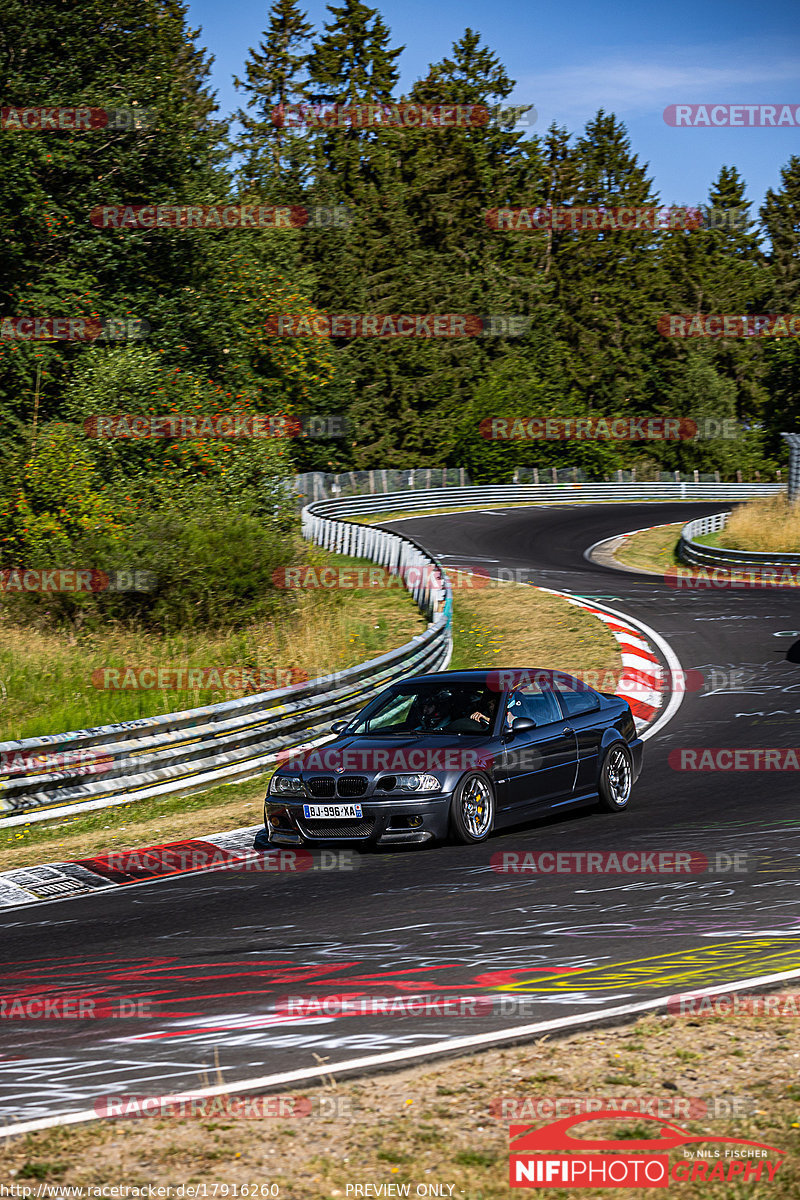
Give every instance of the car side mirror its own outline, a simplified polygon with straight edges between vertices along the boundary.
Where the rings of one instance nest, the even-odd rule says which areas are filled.
[[[343,731],[347,726],[348,722],[344,721],[338,721],[333,723],[330,727],[330,732],[337,734]]]
[[[514,718],[512,722],[511,731],[516,734],[528,731],[536,728],[536,722],[532,718],[523,716]]]

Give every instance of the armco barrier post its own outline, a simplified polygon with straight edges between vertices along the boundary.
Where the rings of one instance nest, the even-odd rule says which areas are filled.
[[[790,503],[795,504],[800,498],[800,434],[794,433],[782,433],[782,436],[789,446],[790,455],[787,496]]]

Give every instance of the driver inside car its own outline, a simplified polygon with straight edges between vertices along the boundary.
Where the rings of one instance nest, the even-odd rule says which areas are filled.
[[[452,705],[451,693],[447,690],[426,696],[422,704],[418,720],[419,726],[423,729],[437,729],[449,718]]]
[[[522,715],[522,702],[519,690],[516,690],[510,695],[507,706],[505,719],[507,728],[511,729],[515,717]],[[480,711],[476,711],[471,714],[470,719],[479,723],[490,724],[492,718]]]

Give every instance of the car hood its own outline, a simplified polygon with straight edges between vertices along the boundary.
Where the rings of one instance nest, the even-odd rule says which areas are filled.
[[[435,770],[462,770],[483,765],[490,756],[490,747],[500,745],[498,739],[482,736],[410,735],[386,737],[344,737],[317,748],[296,753],[282,761],[281,768],[299,771],[304,774],[335,771],[389,772],[421,772]]]

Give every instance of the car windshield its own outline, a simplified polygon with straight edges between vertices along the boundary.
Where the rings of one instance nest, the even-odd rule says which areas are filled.
[[[440,682],[400,684],[380,698],[376,705],[357,718],[354,725],[347,730],[349,734],[369,735],[382,734],[443,734],[486,735],[493,727],[501,694],[480,683],[451,682],[444,685]]]

